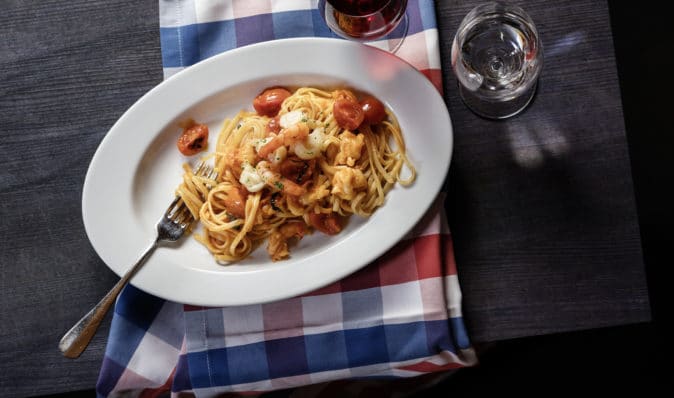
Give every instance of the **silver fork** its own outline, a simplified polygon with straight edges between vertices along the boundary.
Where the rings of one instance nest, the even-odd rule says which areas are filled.
[[[158,246],[160,242],[173,242],[179,240],[192,223],[194,219],[181,198],[177,195],[157,224],[157,235],[155,240],[145,251],[136,262],[98,303],[63,336],[58,347],[67,358],[77,358],[86,348],[95,334],[101,322],[123,288],[131,278],[142,266],[150,255]],[[217,174],[212,167],[200,162],[195,169],[194,174],[209,178],[215,178]]]

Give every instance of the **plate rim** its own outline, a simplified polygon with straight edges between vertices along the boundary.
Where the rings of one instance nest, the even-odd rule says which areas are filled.
[[[279,51],[290,48],[295,50],[309,46],[326,46],[339,50],[370,52],[391,58],[391,54],[383,50],[363,44],[334,38],[288,38],[252,44],[234,49],[203,60],[176,73],[161,82],[148,91],[136,101],[119,117],[101,140],[89,164],[85,177],[82,195],[82,215],[87,236],[97,254],[110,270],[121,276],[131,264],[124,267],[111,265],[101,252],[102,248],[98,246],[90,215],[91,202],[95,196],[92,183],[106,148],[112,138],[129,117],[151,99],[165,91],[167,87],[178,84],[198,73],[210,65],[216,65],[245,55],[250,52],[261,52],[266,50]],[[412,228],[423,218],[441,190],[451,164],[454,148],[454,134],[451,116],[442,96],[428,78],[408,62],[395,56],[395,62],[404,64],[407,73],[412,72],[417,74],[416,82],[426,86],[426,90],[432,92],[436,97],[432,102],[440,101],[444,110],[443,117],[447,121],[445,134],[448,146],[442,152],[446,153],[443,170],[438,173],[439,182],[433,187],[433,197],[424,199],[424,204],[417,209],[415,218],[406,228],[398,230],[397,237],[388,244],[380,246],[378,252],[360,261],[358,265],[348,265],[341,272],[333,273],[331,277],[302,288],[288,288],[283,293],[260,295],[250,299],[241,298],[191,297],[183,291],[172,294],[152,288],[143,283],[138,283],[138,275],[132,279],[132,284],[145,291],[161,298],[187,304],[208,306],[241,305],[263,303],[301,295],[330,284],[362,268],[389,250],[409,233]],[[157,138],[160,131],[146,134],[151,141]],[[337,246],[342,245],[353,237],[347,235]],[[153,226],[146,232],[151,235],[154,231]],[[227,89],[227,87],[221,87],[215,92]],[[158,209],[162,210],[163,204],[158,204]],[[201,94],[205,99],[209,95]],[[194,102],[186,106],[195,106]]]

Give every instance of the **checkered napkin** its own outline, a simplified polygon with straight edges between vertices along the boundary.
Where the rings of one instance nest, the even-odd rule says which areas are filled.
[[[181,396],[185,394],[208,397],[228,392],[252,393],[293,388],[338,380],[356,380],[380,378],[402,378],[474,365],[476,359],[461,318],[461,295],[455,267],[451,237],[444,218],[442,194],[417,226],[393,248],[373,263],[338,282],[298,297],[265,304],[218,308],[197,307],[166,301],[145,293],[130,285],[124,289],[117,301],[97,386],[98,396]],[[317,10],[317,0],[160,0],[161,44],[165,77],[169,76],[188,66],[218,53],[253,43],[281,38],[314,36],[335,37],[326,27]],[[421,71],[441,90],[440,59],[433,1],[410,0],[408,4],[409,32],[396,54]],[[385,48],[396,43],[382,41],[372,45]]]

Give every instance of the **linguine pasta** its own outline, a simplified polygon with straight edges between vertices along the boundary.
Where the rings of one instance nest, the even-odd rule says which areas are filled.
[[[275,117],[244,110],[223,122],[214,151],[207,156],[212,159],[219,176],[214,180],[194,175],[188,165],[184,166],[183,182],[177,190],[196,219],[201,222],[203,232],[194,235],[220,262],[229,263],[243,259],[266,240],[268,254],[275,262],[289,257],[289,243],[315,230],[328,234],[338,234],[351,214],[367,217],[384,204],[386,195],[396,183],[407,186],[415,180],[415,170],[408,158],[400,127],[394,115],[386,109],[385,119],[373,124],[362,122],[356,130],[341,127],[344,116],[336,113],[335,102],[346,96],[349,101],[357,101],[356,93],[346,90],[329,91],[303,86],[283,100]],[[403,165],[409,171],[402,177]]]

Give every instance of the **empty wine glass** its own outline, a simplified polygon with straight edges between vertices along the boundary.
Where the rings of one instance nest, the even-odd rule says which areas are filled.
[[[452,45],[451,60],[453,69],[458,81],[458,90],[464,103],[478,115],[493,119],[501,119],[513,116],[525,109],[534,96],[543,62],[542,44],[533,21],[521,8],[514,5],[498,2],[492,2],[479,5],[470,11],[465,17],[458,28]]]
[[[393,48],[388,51],[395,52],[399,48],[407,34],[408,22],[406,14],[407,0],[319,0],[319,10],[327,25],[334,33],[343,38],[364,42],[369,42],[377,40],[394,40]]]

